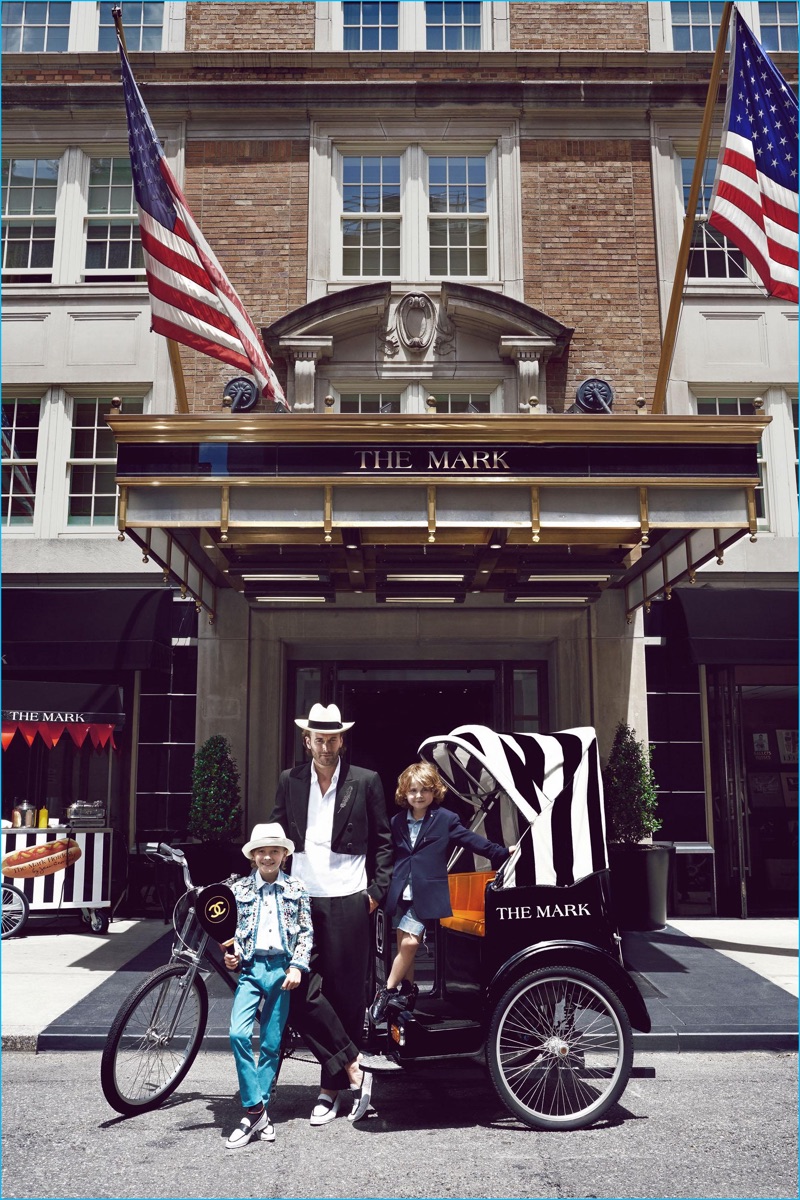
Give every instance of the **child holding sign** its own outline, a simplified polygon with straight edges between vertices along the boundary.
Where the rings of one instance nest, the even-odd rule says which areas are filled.
[[[266,1109],[277,1069],[282,1035],[289,1009],[289,993],[301,982],[301,972],[308,972],[313,936],[309,898],[303,883],[282,873],[283,862],[294,852],[294,845],[278,823],[256,825],[242,851],[254,866],[250,874],[234,883],[232,889],[237,905],[237,925],[232,947],[224,955],[225,966],[232,970],[241,970],[231,1013],[230,1040],[235,1060],[244,1115],[225,1143],[227,1149],[243,1148],[257,1134],[263,1140],[274,1141],[275,1132]],[[251,1038],[257,1011],[263,999],[258,1066],[254,1060]]]

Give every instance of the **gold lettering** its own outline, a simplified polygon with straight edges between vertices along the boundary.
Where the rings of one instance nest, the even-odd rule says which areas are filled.
[[[434,468],[441,469],[449,469],[449,453],[446,449],[440,458],[437,458],[435,451],[429,450],[428,455],[428,471]]]

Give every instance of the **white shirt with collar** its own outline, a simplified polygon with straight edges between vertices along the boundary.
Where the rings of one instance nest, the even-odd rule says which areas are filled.
[[[323,796],[315,764],[311,763],[311,777],[304,851],[294,853],[292,874],[304,883],[311,897],[335,897],[348,896],[367,889],[366,856],[337,853],[331,850],[332,829],[335,810],[337,787],[342,765],[340,758],[328,788]]]
[[[270,953],[285,952],[281,937],[277,907],[277,888],[284,889],[286,878],[281,870],[273,883],[269,883],[256,872],[255,888],[260,891],[261,902],[258,927],[256,932],[255,951]]]

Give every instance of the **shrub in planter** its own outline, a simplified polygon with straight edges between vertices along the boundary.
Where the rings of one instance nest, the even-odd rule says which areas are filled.
[[[669,858],[669,849],[642,843],[661,827],[657,811],[658,789],[651,763],[651,750],[635,738],[635,730],[622,721],[617,727],[612,748],[603,777],[613,908],[616,921],[623,930],[643,930],[661,928],[666,922]]]
[[[242,873],[246,866],[244,859],[230,844],[241,836],[242,809],[240,801],[239,772],[226,738],[221,735],[212,735],[195,752],[192,782],[192,798],[188,821],[188,833],[202,844],[202,848],[189,846],[188,856],[194,883],[209,883],[221,879],[233,871]]]

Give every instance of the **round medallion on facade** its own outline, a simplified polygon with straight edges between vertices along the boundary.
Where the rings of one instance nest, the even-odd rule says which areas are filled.
[[[397,312],[397,328],[402,343],[407,350],[413,353],[422,353],[428,348],[435,330],[435,309],[429,297],[423,293],[414,292],[406,294],[400,302]]]

